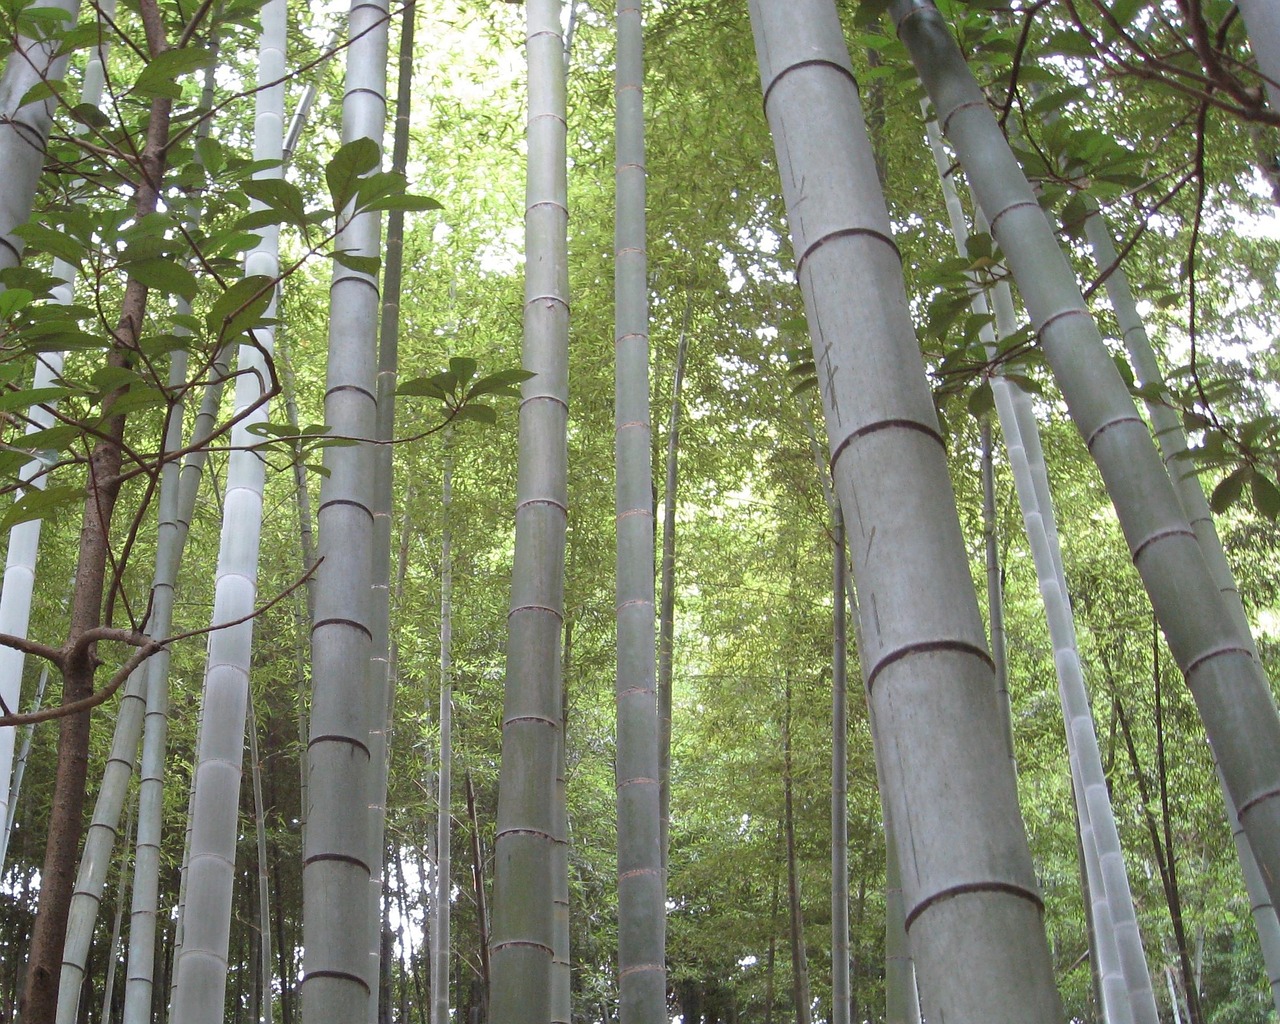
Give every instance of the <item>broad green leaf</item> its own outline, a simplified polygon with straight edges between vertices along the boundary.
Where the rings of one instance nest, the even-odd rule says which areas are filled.
[[[225,165],[224,149],[222,143],[217,139],[211,136],[204,136],[197,139],[195,145],[195,153],[197,158],[211,178],[217,177],[219,173]]]
[[[343,146],[325,168],[326,179],[335,212],[342,212],[355,197],[359,188],[360,177],[377,167],[381,156],[381,150],[377,143],[369,138],[359,138]]]
[[[41,80],[29,89],[22,97],[19,102],[19,108],[51,99],[55,99],[61,95],[60,88],[63,82],[54,80]]]
[[[111,123],[110,118],[95,105],[90,103],[81,103],[72,108],[70,116],[79,123],[98,128],[104,128]]]
[[[164,392],[157,388],[149,386],[136,386],[115,397],[112,401],[109,408],[104,409],[104,416],[128,415],[138,410],[167,404],[167,398]]]
[[[445,398],[448,392],[432,379],[425,377],[419,377],[400,383],[397,388],[397,395],[412,397],[427,397],[439,399]]]
[[[272,279],[263,275],[256,275],[243,279],[230,287],[215,301],[206,318],[208,329],[223,342],[228,341],[258,323],[270,302],[274,285]]]
[[[0,393],[0,411],[24,410],[31,406],[51,402],[56,402],[71,393],[69,389],[64,387],[45,387],[21,390],[7,391]]]
[[[1280,490],[1272,480],[1259,470],[1254,470],[1251,479],[1251,486],[1254,506],[1257,511],[1269,519],[1274,520],[1280,515]]]
[[[39,250],[59,258],[79,268],[84,256],[84,246],[74,238],[33,221],[29,221],[13,229],[15,233],[29,245]]]
[[[459,408],[456,414],[456,419],[471,420],[487,424],[495,424],[497,420],[497,413],[492,407],[481,404],[468,404]]]
[[[993,389],[989,380],[985,380],[970,394],[967,404],[970,414],[976,418],[980,419],[990,414],[994,407]]]
[[[376,276],[380,268],[380,257],[374,256],[362,256],[346,250],[338,250],[332,253],[332,257],[342,266],[355,272],[372,276]]]
[[[474,375],[478,365],[475,359],[467,357],[451,357],[449,361],[449,370],[455,377],[459,386],[464,386]]]
[[[436,200],[429,197],[406,194],[383,197],[368,204],[360,209],[372,211],[386,211],[399,210],[409,212],[429,212],[443,209],[443,204]]]
[[[1214,513],[1222,513],[1240,498],[1244,486],[1252,472],[1250,468],[1242,466],[1236,469],[1221,481],[1215,488],[1210,499],[1210,507]]]
[[[209,50],[201,47],[189,46],[179,49],[167,50],[153,57],[134,82],[133,92],[142,96],[180,98],[182,93],[177,79],[198,69],[206,67],[213,62],[215,55]]]
[[[57,486],[44,489],[30,489],[23,493],[10,507],[0,521],[0,531],[5,531],[20,523],[49,518],[56,512],[84,499],[84,488],[69,486]]]
[[[13,288],[0,293],[0,320],[7,320],[16,312],[30,304],[34,296],[30,290],[19,288]]]
[[[199,291],[199,282],[193,273],[186,267],[175,261],[159,258],[151,258],[126,264],[124,268],[129,275],[148,287],[169,294],[179,295],[188,300],[192,300]]]
[[[82,433],[79,428],[66,424],[61,424],[33,432],[22,437],[22,444],[29,449],[34,450],[48,449],[57,452],[64,451],[71,445],[81,439]]]
[[[308,222],[303,195],[296,185],[279,178],[265,178],[246,181],[241,188],[250,198],[263,204],[274,211],[279,211],[287,221],[305,230],[308,226]],[[248,226],[242,217],[241,227]]]

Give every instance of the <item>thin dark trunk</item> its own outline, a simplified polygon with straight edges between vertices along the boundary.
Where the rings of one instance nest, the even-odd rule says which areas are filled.
[[[687,298],[676,354],[670,415],[668,421],[659,595],[657,672],[659,747],[660,854],[662,873],[666,877],[669,840],[671,755],[673,694],[672,690],[675,581],[675,530],[681,397],[688,347],[688,328],[692,307],[692,296]]]
[[[1169,906],[1171,917],[1175,924],[1175,933],[1185,977],[1190,978],[1186,968],[1189,963],[1177,873],[1175,848],[1173,843],[1172,824],[1168,790],[1168,774],[1165,745],[1159,627],[1153,616],[1152,631],[1152,660],[1154,692],[1159,794],[1163,827]],[[1190,1024],[1205,1024],[1197,985],[1188,985],[1185,993]]]
[[[779,906],[780,886],[778,877],[775,873],[771,900],[769,942],[766,967],[765,994],[765,1011],[764,1024],[773,1024],[773,1013],[775,997],[776,948],[777,940],[777,921]]]
[[[784,755],[784,824],[788,877],[788,893],[792,972],[792,985],[796,1024],[811,1024],[810,1006],[811,1002],[805,946],[795,841],[793,802],[791,725],[792,703],[791,681],[788,674],[785,685],[785,712],[783,733]]]
[[[1189,1013],[1193,1024],[1202,1024],[1201,1012],[1181,907],[1180,895],[1175,876],[1171,873],[1160,828],[1154,813],[1149,785],[1141,766],[1128,717],[1120,700],[1116,697],[1117,716],[1134,778],[1138,788],[1144,816],[1165,894],[1179,957],[1179,965],[1187,995]]]
[[[390,900],[388,889],[384,886],[383,913],[383,924],[381,936],[378,1018],[379,1024],[392,1024],[394,1019],[393,1010],[393,996],[391,963],[394,955],[394,935],[388,923]]]
[[[279,849],[272,846],[271,867],[275,891],[278,895],[274,905],[275,923],[274,936],[277,949],[277,957],[279,968],[278,975],[281,981],[280,999],[281,1024],[293,1024],[293,988],[291,981],[295,976],[293,968],[292,943],[286,943],[284,901],[280,896],[285,891],[282,886]]]

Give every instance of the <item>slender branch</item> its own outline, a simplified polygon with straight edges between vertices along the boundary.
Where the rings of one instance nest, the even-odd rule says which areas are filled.
[[[104,640],[124,643],[137,647],[136,652],[120,666],[105,685],[87,697],[69,703],[32,712],[0,715],[0,727],[15,726],[62,718],[89,710],[102,704],[116,692],[134,670],[154,654],[177,642],[243,624],[265,613],[307,582],[322,562],[322,558],[290,586],[247,614],[235,619],[172,635],[156,641],[136,631],[107,627],[98,627],[82,632],[74,643],[59,651],[0,633],[0,642],[49,659],[60,668],[75,655],[84,651],[93,643]]]

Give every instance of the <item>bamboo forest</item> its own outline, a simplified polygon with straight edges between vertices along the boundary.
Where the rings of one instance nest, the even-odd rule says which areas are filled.
[[[0,0],[0,738],[0,1023],[97,1024],[1279,1024],[1280,992],[1280,1],[1258,0],[348,0]]]

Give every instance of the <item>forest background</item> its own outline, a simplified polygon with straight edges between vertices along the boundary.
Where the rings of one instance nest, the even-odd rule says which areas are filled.
[[[791,1014],[786,846],[793,830],[816,1020],[828,1019],[830,995],[831,532],[811,439],[820,414],[795,354],[805,340],[745,9],[729,3],[664,2],[648,10],[646,81],[655,467],[663,464],[679,347],[687,346],[679,441],[671,836],[667,941],[672,1009],[687,1021],[774,1020]],[[1274,675],[1280,631],[1275,347],[1278,320],[1276,116],[1240,101],[1214,106],[1184,84],[1201,59],[1177,15],[1191,9],[1223,28],[1218,47],[1248,69],[1243,33],[1228,4],[1114,5],[1172,69],[1155,67],[1094,10],[1054,4],[940,4],[1054,213],[1087,286],[1099,278],[1079,240],[1077,186],[1085,177],[1121,237],[1124,260],[1196,448],[1269,676]],[[1063,533],[1063,550],[1098,730],[1146,947],[1163,1014],[1190,983],[1211,1023],[1271,1020],[1270,996],[1202,728],[1157,630],[1107,498],[1033,347],[1023,345],[1004,364],[1034,391]],[[394,1020],[423,1019],[430,996],[424,945],[435,814],[444,445],[452,461],[454,793],[452,1004],[464,1015],[478,1002],[482,960],[473,861],[488,884],[495,811],[515,479],[515,402],[496,400],[497,412],[395,447],[393,631],[398,656],[386,847],[387,1009]],[[565,658],[574,1021],[615,1019],[613,448],[613,11],[576,0],[568,20],[571,333],[570,503]],[[404,248],[401,379],[431,375],[461,357],[488,374],[520,365],[524,23],[519,5],[419,2],[408,184],[442,209],[411,213]],[[300,723],[307,715],[306,623],[295,454],[284,441],[269,449],[259,594],[286,596],[256,617],[252,682],[267,841],[260,858],[251,788],[244,786],[226,1019],[256,1018],[265,984],[285,1021],[293,1020],[300,937]],[[915,74],[872,3],[842,5],[921,340],[936,388],[976,585],[986,594],[979,431],[993,404],[962,272],[993,265],[982,253],[957,263],[924,133]],[[1052,655],[1010,478],[998,465],[996,512],[1020,794],[1045,902],[1052,953],[1069,1019],[1094,1020],[1085,915]],[[849,736],[853,1019],[883,1020],[885,864],[882,818],[865,718],[855,713]],[[226,5],[209,21],[221,35],[205,205],[209,225],[233,225],[247,203],[238,191],[250,150],[255,5]],[[0,992],[14,1006],[33,917],[54,773],[56,726],[36,727],[5,865]],[[336,12],[293,5],[287,110],[316,82],[316,101],[288,174],[311,205],[326,196],[325,164],[337,149],[341,66],[329,57]],[[277,363],[301,425],[321,424],[329,260],[316,256],[287,278],[278,314]],[[176,902],[205,645],[198,636],[172,646],[171,784],[166,789],[161,901]],[[65,635],[78,530],[76,465],[65,465],[46,504],[30,636],[55,644]],[[208,626],[228,453],[214,446],[196,511],[175,611],[174,632]],[[93,153],[73,141],[67,116],[55,126],[50,178],[28,234],[28,268],[68,254],[53,236]],[[83,1020],[119,1020],[122,988],[102,999],[113,950],[110,911],[126,904],[132,850],[123,842],[90,956]],[[100,339],[131,261],[81,252],[83,332]],[[9,453],[20,454],[31,344],[16,328],[5,352]],[[145,607],[156,540],[153,512],[141,511],[119,591]],[[98,377],[104,348],[90,338],[75,348],[68,373],[86,416],[117,381]],[[128,130],[142,59],[118,45],[105,123]],[[257,878],[269,879],[276,979],[267,986],[258,955]],[[438,402],[402,399],[397,433],[413,437],[440,426]],[[115,702],[94,711],[89,779],[100,778],[109,750]],[[1192,970],[1182,970],[1170,909],[1170,865]],[[180,75],[179,109],[195,109],[202,79],[194,65]],[[133,430],[158,436],[163,405],[142,403]],[[144,509],[146,478],[125,484],[122,507]],[[285,260],[305,255],[300,228],[285,229]],[[1095,288],[1097,312],[1120,353],[1113,317]],[[22,704],[29,705],[41,667],[28,659]],[[180,294],[186,285],[153,271],[153,289]],[[140,38],[134,10],[123,4],[119,28]],[[77,452],[82,432],[49,446]],[[161,927],[161,962],[174,936]]]

